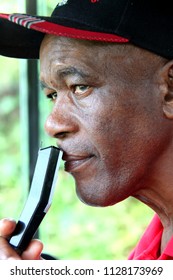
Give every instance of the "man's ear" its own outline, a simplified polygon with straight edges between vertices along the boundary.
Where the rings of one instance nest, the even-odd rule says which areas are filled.
[[[169,61],[164,67],[164,75],[165,89],[164,98],[163,111],[165,116],[169,119],[173,119],[173,61]]]

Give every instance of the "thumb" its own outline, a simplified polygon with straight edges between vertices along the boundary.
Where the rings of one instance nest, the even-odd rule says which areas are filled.
[[[41,260],[41,255],[43,248],[43,243],[39,240],[33,239],[35,240],[32,240],[26,250],[22,253],[21,258],[24,260]]]

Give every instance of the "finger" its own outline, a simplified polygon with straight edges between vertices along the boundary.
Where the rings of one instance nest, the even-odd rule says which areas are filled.
[[[12,219],[6,218],[1,220],[0,221],[0,259],[3,260],[13,260],[11,259],[19,260],[21,259],[18,255],[9,244],[7,240],[6,239],[11,235],[14,230],[16,226],[16,222]]]
[[[16,226],[16,222],[13,219],[7,218],[0,220],[0,236],[6,238],[10,236],[14,230]]]
[[[17,254],[9,244],[7,240],[2,237],[0,237],[0,260],[13,260],[11,259],[17,260],[21,260],[20,256]]]
[[[43,245],[41,241],[37,240],[32,240],[28,247],[27,248],[23,253],[21,256],[23,260],[40,260],[41,258],[41,254],[43,249]]]

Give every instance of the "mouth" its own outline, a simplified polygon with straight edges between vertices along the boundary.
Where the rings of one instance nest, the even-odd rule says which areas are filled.
[[[70,173],[85,170],[86,167],[90,165],[91,162],[95,156],[93,155],[87,155],[83,156],[75,155],[69,155],[63,154],[63,156],[62,158],[65,162],[64,167],[65,171]]]

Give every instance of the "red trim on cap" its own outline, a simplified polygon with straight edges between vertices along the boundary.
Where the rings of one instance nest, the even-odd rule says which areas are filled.
[[[121,37],[117,35],[105,33],[88,31],[64,26],[49,22],[45,21],[46,22],[35,23],[31,24],[30,27],[32,29],[45,33],[62,36],[74,38],[79,39],[94,40],[101,41],[114,42],[121,43],[125,43],[129,42],[129,40],[125,38]]]
[[[63,26],[61,25],[46,21],[41,21],[36,23],[37,22],[30,23],[29,28],[40,32],[55,35],[62,36],[79,39],[91,40],[100,41],[111,42],[124,43],[128,43],[129,39],[118,36],[118,35],[106,33],[96,32],[84,30],[68,27]],[[10,20],[11,15],[7,14],[0,14],[0,17]],[[32,19],[32,17],[28,15],[28,19]],[[19,24],[23,26],[22,22]],[[36,18],[34,17],[33,17],[34,20]]]
[[[0,17],[5,19],[9,19],[9,14],[0,13]]]

